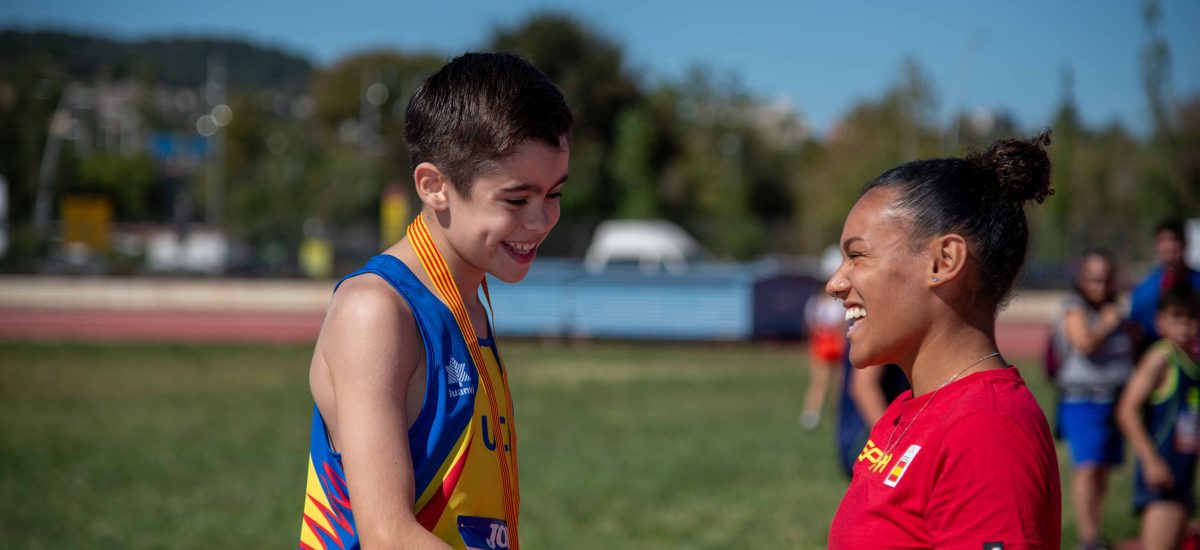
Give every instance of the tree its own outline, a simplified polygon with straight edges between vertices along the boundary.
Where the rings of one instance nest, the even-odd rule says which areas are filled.
[[[1154,134],[1149,145],[1149,169],[1145,176],[1148,190],[1153,194],[1161,196],[1162,201],[1156,201],[1154,196],[1146,197],[1148,204],[1159,203],[1150,207],[1160,211],[1161,215],[1180,216],[1189,214],[1184,208],[1200,196],[1200,191],[1187,184],[1186,177],[1181,171],[1183,161],[1171,115],[1170,80],[1170,52],[1169,47],[1159,28],[1162,12],[1158,0],[1143,0],[1143,21],[1150,38],[1143,51],[1143,80],[1150,112],[1154,125]]]
[[[641,104],[643,99],[639,85],[626,68],[623,50],[619,44],[572,16],[561,12],[548,11],[535,14],[515,25],[495,27],[486,45],[489,49],[515,52],[529,59],[563,89],[576,117],[572,146],[571,183],[564,192],[563,209],[566,223],[593,224],[617,212],[620,185],[614,172],[613,151],[619,124],[625,124],[625,139],[636,139],[637,110],[623,117],[622,113]],[[654,177],[644,173],[633,177]],[[637,167],[629,167],[630,172],[637,172]],[[622,154],[632,154],[627,148]]]
[[[909,160],[937,155],[941,146],[940,132],[931,123],[936,100],[933,83],[915,60],[909,59],[903,63],[899,79],[877,99],[860,102],[838,121],[822,143],[809,145],[810,149],[803,153],[799,163],[799,190],[794,195],[797,199],[796,208],[799,230],[805,236],[800,248],[805,252],[816,253],[838,239],[846,214],[857,199],[864,185],[888,169]]]
[[[430,53],[406,53],[380,50],[350,56],[314,74],[311,92],[318,108],[315,115],[318,126],[327,143],[360,149],[374,157],[385,156],[391,162],[381,164],[377,182],[409,179],[408,155],[403,139],[404,110],[410,97],[423,80],[446,62],[443,56]],[[377,135],[381,143],[374,143]]]
[[[149,214],[153,195],[154,169],[151,159],[146,155],[129,156],[110,154],[94,154],[79,159],[78,175],[68,182],[66,193],[102,196],[112,201],[116,219],[122,221],[145,221]]]

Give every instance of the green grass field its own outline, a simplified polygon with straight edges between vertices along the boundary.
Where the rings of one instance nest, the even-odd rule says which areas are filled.
[[[0,509],[0,530],[13,548],[288,548],[298,540],[311,406],[307,388],[308,347],[0,343],[0,486],[6,502]],[[518,410],[522,491],[522,541],[526,548],[820,548],[846,483],[835,462],[829,416],[815,432],[804,432],[796,422],[805,381],[805,354],[800,346],[716,346],[512,343],[504,347]],[[1129,511],[1131,466],[1127,464],[1113,477],[1106,529],[1115,540],[1136,535],[1136,523]],[[1042,404],[1050,403],[1050,389],[1032,363],[1023,371]],[[1064,510],[1064,542],[1074,541],[1069,510]]]

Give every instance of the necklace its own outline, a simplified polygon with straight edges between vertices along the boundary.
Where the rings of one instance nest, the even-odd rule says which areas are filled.
[[[889,435],[889,438],[884,450],[884,457],[889,457],[894,449],[900,442],[925,409],[942,389],[954,381],[969,369],[987,359],[1000,355],[999,350],[976,360],[966,366],[944,382],[939,386],[935,390],[920,408],[893,443],[893,437],[895,434],[895,426]]]

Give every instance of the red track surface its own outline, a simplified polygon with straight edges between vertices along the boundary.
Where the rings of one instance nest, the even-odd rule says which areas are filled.
[[[314,343],[323,318],[321,313],[157,311],[137,311],[2,309],[0,313],[0,340],[68,341],[214,342],[287,343]],[[1014,358],[1036,359],[1042,357],[1047,337],[1045,324],[1030,322],[998,324],[997,337],[1000,349],[1007,355]]]
[[[243,342],[286,343],[315,342],[322,320],[322,314],[304,313],[128,311],[104,311],[24,310],[0,309],[0,339],[12,340],[65,341]]]

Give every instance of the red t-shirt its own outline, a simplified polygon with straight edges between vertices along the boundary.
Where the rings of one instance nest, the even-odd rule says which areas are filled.
[[[852,480],[831,524],[829,548],[960,548],[976,550],[1032,548],[1059,548],[1061,536],[1061,501],[1057,459],[1046,418],[1015,367],[975,373],[944,387],[931,401],[934,391],[913,399],[910,394],[893,402],[875,426],[854,467]],[[894,438],[889,450],[888,437]]]

